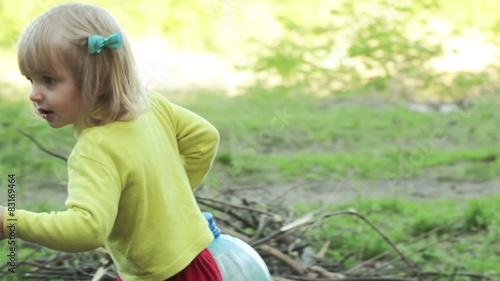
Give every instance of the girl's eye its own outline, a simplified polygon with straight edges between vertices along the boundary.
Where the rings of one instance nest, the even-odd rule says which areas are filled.
[[[44,76],[43,79],[45,84],[49,85],[53,85],[56,81],[57,80],[51,77]]]

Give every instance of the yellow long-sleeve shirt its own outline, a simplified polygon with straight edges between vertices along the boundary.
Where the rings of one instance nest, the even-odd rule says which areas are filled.
[[[215,128],[205,120],[192,112],[168,102],[163,96],[152,92],[150,110],[132,121],[110,123],[104,126],[86,128],[77,135],[77,142],[68,160],[68,197],[65,204],[69,208],[65,211],[46,213],[37,213],[21,210],[15,211],[17,238],[36,243],[61,251],[87,251],[103,245],[109,250],[123,280],[164,280],[182,270],[212,241],[213,237],[192,193],[192,188],[199,185],[211,167],[218,145],[219,135]],[[11,218],[6,213],[4,219],[4,232],[9,234],[7,219]]]

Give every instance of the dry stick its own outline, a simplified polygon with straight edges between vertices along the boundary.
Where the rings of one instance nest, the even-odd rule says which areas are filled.
[[[257,246],[263,244],[264,244],[272,240],[280,240],[277,238],[276,237],[284,232],[280,230],[278,230],[268,235],[267,236],[260,239],[255,240],[251,241],[251,243],[253,246]],[[280,238],[282,238],[281,235]]]
[[[253,241],[252,240],[250,244],[255,247],[259,245],[267,243],[273,241],[280,241],[288,237],[296,234],[300,232],[304,233],[308,231],[306,230],[307,231],[302,230],[296,226],[301,226],[307,224],[311,224],[311,223],[307,221],[303,221],[302,224],[299,224],[289,229],[285,230],[278,230],[272,233],[265,237],[258,240]],[[300,234],[296,236],[300,238]]]
[[[414,239],[403,244],[404,246],[409,245],[428,237],[432,234],[437,232],[452,225],[457,223],[458,221],[459,220],[452,222],[442,226],[436,228],[420,235],[415,238]],[[384,252],[370,259],[355,266],[347,271],[346,274],[349,274],[361,268],[362,267],[369,265],[382,258],[386,256],[392,252],[392,249]]]
[[[36,253],[40,251],[42,248],[41,246],[37,245],[37,247],[29,254],[23,259],[20,262],[19,260],[19,264],[21,264],[25,262]]]
[[[254,229],[257,229],[259,224],[259,220],[254,212],[252,212],[249,214],[249,218],[252,222],[254,226]],[[241,199],[244,207],[250,207],[250,203],[244,198]]]
[[[231,216],[241,222],[247,227],[253,228],[254,226],[245,218],[240,216],[234,212],[232,211],[234,210],[229,209],[225,206],[222,207],[220,206],[215,205],[211,203],[201,201],[197,200],[199,204],[204,205],[215,210],[218,210],[226,214]],[[227,219],[226,222],[235,228],[244,233],[245,233],[245,230],[244,230]],[[219,221],[222,218],[218,218]]]
[[[321,216],[316,222],[311,225],[313,225],[320,221],[329,217],[348,214],[349,215],[353,215],[359,218],[369,225],[373,229],[394,249],[407,265],[415,274],[419,281],[423,281],[423,279],[421,278],[419,269],[408,259],[390,239],[375,225],[364,216],[355,211],[341,211],[339,212],[327,213]]]
[[[263,214],[265,214],[274,218],[281,217],[277,214],[273,213],[263,210],[257,209],[252,207],[239,205],[234,204],[224,201],[212,198],[209,198],[200,196],[196,196],[197,199],[201,200],[210,201],[224,205],[230,207],[239,209],[246,210]]]
[[[285,275],[285,277],[289,279],[287,280],[308,281],[412,281],[413,279],[404,278],[396,277],[347,277],[339,279],[325,278],[314,278],[302,277]]]
[[[429,244],[421,248],[415,250],[409,253],[409,255],[411,255],[415,253],[420,252],[429,248],[435,245],[443,242],[453,238],[462,234],[462,233],[458,232],[460,233],[456,233],[450,236],[439,240]],[[379,271],[384,268],[401,258],[397,257],[383,264],[375,269],[370,270],[364,274],[370,274],[374,272],[375,270],[378,271]]]
[[[253,237],[257,238],[262,235],[265,228],[266,228],[268,220],[267,219],[268,217],[262,214],[261,213],[259,220],[258,226]]]
[[[455,272],[451,274],[444,273],[440,272],[422,272],[422,275],[437,276],[445,275],[452,276],[464,276],[474,278],[490,280],[494,277],[490,276],[489,276],[481,274],[469,272]]]
[[[18,132],[23,135],[30,139],[33,143],[34,142],[37,147],[44,152],[50,155],[65,161],[66,162],[67,162],[67,158],[65,157],[48,150],[37,140],[31,135],[28,133],[20,129],[18,129]]]
[[[72,272],[67,272],[51,271],[43,272],[21,271],[16,271],[16,274],[22,275],[24,277],[29,279],[44,280],[88,280],[88,276],[82,277],[84,276],[77,276]]]
[[[279,241],[288,237],[289,236],[293,235],[300,231],[299,229],[294,229],[284,232],[280,230],[279,230],[268,235],[268,236],[258,240],[252,241],[251,240],[250,244],[255,247],[272,241]]]
[[[234,222],[229,219],[226,219],[222,217],[218,217],[216,218],[217,222],[217,226],[224,225],[224,224],[232,227],[234,230],[239,232],[245,235],[247,235],[251,236],[252,235],[245,230],[245,229],[238,225],[237,226],[237,222]],[[249,227],[251,227],[250,225]]]
[[[327,240],[322,246],[320,250],[317,255],[318,258],[323,258],[325,255],[331,243],[331,240]]]
[[[313,216],[322,211],[320,210],[325,208],[323,206],[322,208],[309,213],[306,217],[302,217],[276,231],[261,239],[253,241],[250,243],[254,246],[266,243],[272,240],[278,241],[287,237],[295,234],[301,230],[296,227],[301,226],[309,223]],[[306,231],[301,231],[304,233]]]
[[[40,246],[38,246],[29,254],[26,257],[16,263],[19,265],[29,262],[27,260],[31,257],[36,253],[42,249]],[[8,264],[9,263],[4,263],[4,265],[0,266],[0,273],[4,273],[2,271]],[[2,276],[1,274],[0,276]]]
[[[42,269],[53,270],[59,270],[68,269],[68,267],[64,266],[56,266],[48,265],[47,263],[43,263],[34,261],[25,261],[21,264],[18,265],[28,265],[36,267],[38,267],[40,271]],[[31,271],[34,272],[38,272],[36,271]]]
[[[418,268],[414,265],[411,262],[397,247],[383,232],[366,218],[362,215],[354,211],[342,211],[340,212],[328,213],[321,216],[320,218],[313,222],[306,222],[305,220],[303,225],[310,224],[309,229],[313,228],[316,224],[325,219],[332,216],[343,215],[347,214],[350,215],[354,215],[361,219],[371,227],[396,251],[408,266],[409,268],[413,270],[419,280],[422,280]],[[274,235],[269,236],[275,236],[279,233],[274,233]],[[260,242],[262,241],[257,241]]]

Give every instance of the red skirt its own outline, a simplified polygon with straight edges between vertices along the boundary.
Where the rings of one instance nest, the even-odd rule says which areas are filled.
[[[185,269],[173,276],[164,281],[187,281],[191,280],[202,281],[223,281],[222,276],[214,258],[208,249],[204,249]],[[119,276],[116,281],[123,281]]]

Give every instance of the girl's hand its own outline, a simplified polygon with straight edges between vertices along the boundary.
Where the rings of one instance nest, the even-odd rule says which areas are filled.
[[[0,205],[0,240],[2,240],[6,238],[4,234],[3,227],[3,221],[4,217],[5,207]]]

